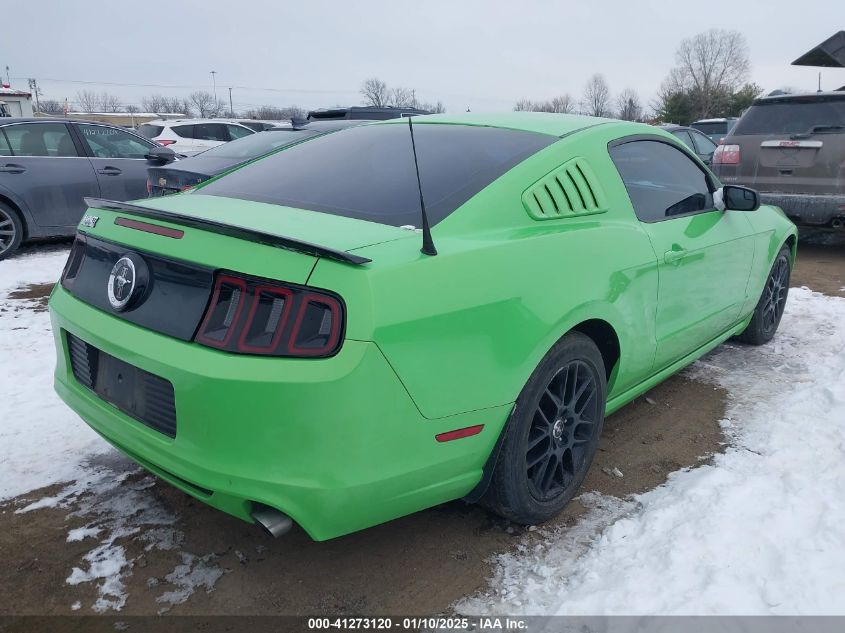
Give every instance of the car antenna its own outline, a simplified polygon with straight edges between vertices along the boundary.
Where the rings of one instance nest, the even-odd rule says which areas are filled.
[[[422,223],[423,244],[420,250],[424,254],[431,256],[437,255],[437,251],[434,245],[426,210],[421,182],[417,155],[416,151],[412,121],[413,117],[409,115],[408,119],[411,141],[419,192]]]

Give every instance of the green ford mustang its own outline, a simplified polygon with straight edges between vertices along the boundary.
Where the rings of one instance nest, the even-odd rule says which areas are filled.
[[[761,206],[752,190],[724,186],[674,136],[647,125],[576,116],[513,113],[497,115],[439,115],[374,123],[305,142],[220,176],[187,193],[129,204],[93,199],[50,303],[58,357],[54,386],[60,395],[93,429],[134,460],[191,496],[278,534],[296,522],[316,540],[329,539],[456,498],[478,501],[511,520],[529,524],[549,519],[574,496],[594,456],[604,417],[733,335],[755,345],[771,340],[783,312],[796,245],[796,229],[777,208]]]

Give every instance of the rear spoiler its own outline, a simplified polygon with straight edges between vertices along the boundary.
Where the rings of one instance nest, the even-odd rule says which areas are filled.
[[[84,200],[88,207],[127,212],[142,217],[157,219],[184,226],[212,232],[253,242],[303,253],[318,257],[322,257],[350,264],[360,265],[368,263],[373,260],[346,252],[287,237],[234,225],[134,204],[103,199],[86,197]]]

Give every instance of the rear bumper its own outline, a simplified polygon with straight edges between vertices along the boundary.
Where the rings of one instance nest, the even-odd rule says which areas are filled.
[[[785,193],[766,193],[760,192],[762,203],[778,206],[796,223],[821,226],[828,225],[833,221],[837,219],[845,220],[845,193],[834,195],[795,194]]]
[[[468,494],[480,479],[483,467],[509,412],[509,405],[433,421],[422,417],[375,343],[347,340],[337,356],[320,360],[251,357],[232,355],[148,331],[83,303],[58,286],[49,303],[57,351],[55,390],[95,431],[134,460],[193,497],[249,522],[253,502],[265,504],[288,514],[316,540],[332,538]],[[174,439],[147,427],[108,404],[73,378],[64,330],[113,356],[169,380],[174,386],[178,427]],[[436,443],[435,434],[477,424],[486,425],[479,435],[447,443]]]

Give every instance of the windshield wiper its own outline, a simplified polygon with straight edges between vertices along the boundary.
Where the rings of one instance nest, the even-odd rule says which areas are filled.
[[[820,133],[844,129],[845,126],[836,124],[824,124],[822,125],[814,125],[809,131],[802,133],[791,134],[789,138],[795,140],[808,138],[817,133]]]

